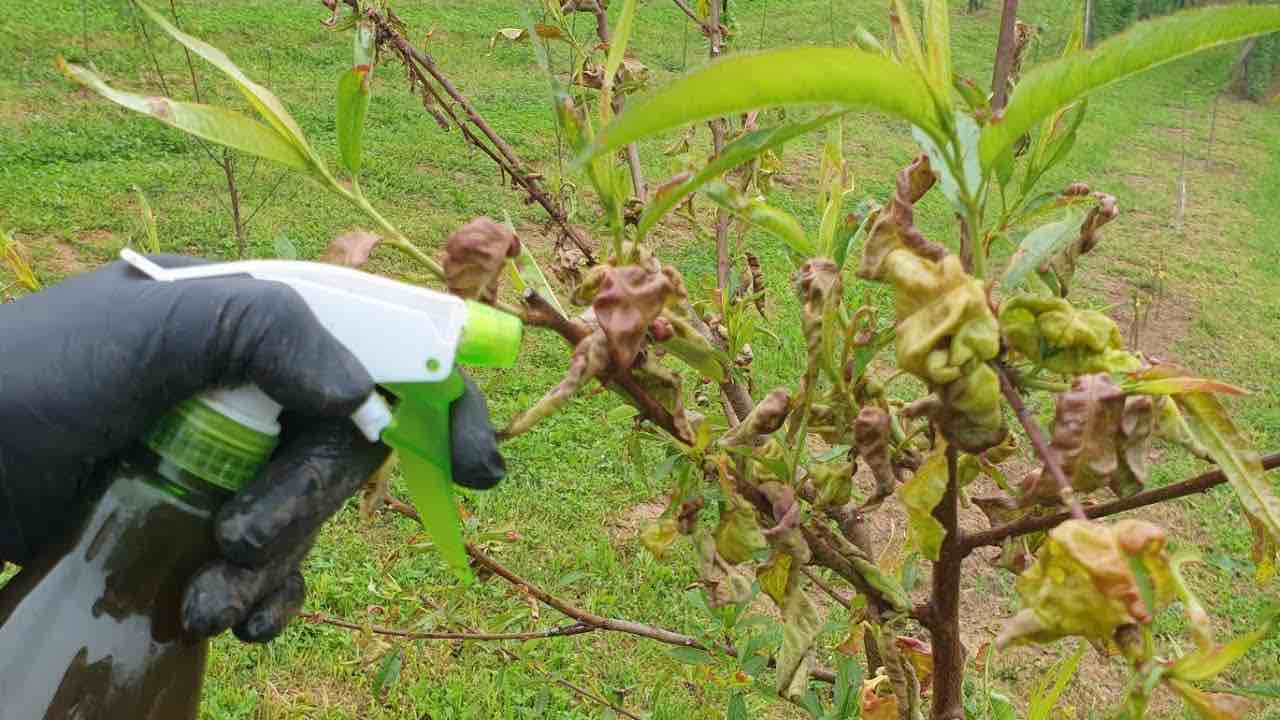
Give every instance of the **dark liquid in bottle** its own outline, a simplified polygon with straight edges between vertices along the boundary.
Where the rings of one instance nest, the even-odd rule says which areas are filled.
[[[180,625],[181,597],[188,579],[217,552],[210,527],[211,516],[228,494],[141,452],[136,460],[124,461],[112,471],[113,480],[81,529],[62,546],[29,563],[0,590],[0,720],[185,720],[196,716],[209,641],[186,637]]]

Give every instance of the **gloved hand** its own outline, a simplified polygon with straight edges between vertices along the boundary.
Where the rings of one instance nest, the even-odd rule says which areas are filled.
[[[361,363],[329,334],[294,290],[283,284],[244,277],[225,277],[169,283],[153,281],[118,261],[98,271],[72,278],[46,291],[0,307],[0,559],[22,564],[77,528],[103,488],[94,486],[102,468],[178,403],[210,387],[254,383],[283,406],[281,444],[262,474],[226,503],[215,519],[215,536],[223,557],[197,572],[184,594],[183,621],[189,631],[209,637],[231,627],[243,641],[265,642],[277,636],[301,606],[305,587],[299,569],[321,526],[386,461],[388,447],[365,440],[348,418],[375,387]],[[466,392],[451,408],[454,481],[473,488],[493,487],[506,472],[483,398],[468,379]],[[163,255],[152,260],[169,267],[201,263],[188,258]]]

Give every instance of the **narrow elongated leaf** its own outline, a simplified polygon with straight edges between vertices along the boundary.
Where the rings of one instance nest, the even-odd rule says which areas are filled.
[[[622,63],[632,30],[636,8],[636,0],[624,0],[623,8],[609,44],[609,51],[606,59],[605,70],[603,81],[606,88],[612,89],[614,78]]]
[[[698,121],[770,106],[832,104],[847,108],[873,108],[905,120],[938,138],[943,136],[924,81],[910,69],[882,56],[854,49],[794,48],[767,52],[729,55],[629,104],[626,110],[599,135],[579,164],[591,157],[616,150],[638,139]]]
[[[146,240],[145,253],[160,253],[160,246],[156,218],[147,198],[141,189],[136,184],[133,188],[139,202],[139,208]]]
[[[278,98],[271,92],[250,79],[219,49],[176,28],[163,15],[140,0],[133,0],[143,13],[176,41],[211,64],[234,81],[238,88],[252,106],[282,138],[296,147],[316,170],[328,174],[307,142],[303,132]]]
[[[726,720],[749,720],[748,713],[743,693],[737,692],[731,698],[725,716]]]
[[[1001,282],[1002,289],[1006,292],[1012,291],[1022,284],[1026,277],[1047,260],[1055,256],[1073,240],[1079,236],[1080,225],[1083,220],[1083,213],[1068,207],[1061,220],[1036,228],[1025,237],[1012,257],[1008,268]]]
[[[1027,720],[1050,720],[1052,712],[1058,700],[1074,676],[1084,654],[1089,645],[1081,642],[1075,653],[1059,662],[1042,677],[1029,703]],[[1052,687],[1048,686],[1052,680]]]
[[[819,128],[837,118],[844,113],[822,114],[810,121],[776,127],[749,133],[730,143],[698,173],[684,182],[667,189],[660,190],[654,197],[637,223],[637,236],[642,239],[652,227],[673,208],[677,206],[689,195],[734,168],[769,150],[776,149],[791,140]]]
[[[361,166],[363,125],[370,100],[370,93],[368,80],[369,70],[368,66],[353,68],[342,75],[338,83],[336,127],[338,144],[343,167],[353,175],[358,174]]]
[[[952,83],[951,40],[947,0],[926,0],[924,11],[924,29],[926,45],[926,59],[931,81],[937,91],[937,96],[946,99],[949,103],[950,97],[949,89]]]
[[[936,561],[939,557],[942,542],[945,537],[945,527],[931,514],[945,493],[947,482],[947,466],[943,450],[941,446],[929,456],[911,479],[897,487],[898,498],[906,508],[908,517],[908,542],[927,559]]]
[[[1128,394],[1165,395],[1173,395],[1200,392],[1240,396],[1251,394],[1247,390],[1227,383],[1211,379],[1192,377],[1163,377],[1156,379],[1141,379],[1142,373],[1137,373],[1134,380],[1121,382],[1120,387]]]
[[[307,157],[295,146],[280,136],[275,130],[245,115],[218,107],[172,100],[165,97],[139,95],[110,87],[92,71],[59,59],[59,68],[70,78],[88,87],[104,97],[124,107],[153,117],[161,122],[208,141],[235,149],[297,169],[306,170],[310,167]]]
[[[1044,64],[1028,72],[1017,85],[1000,121],[989,124],[983,131],[981,154],[983,169],[990,169],[1001,153],[1040,120],[1093,91],[1165,63],[1208,48],[1271,32],[1280,31],[1280,7],[1250,7],[1230,6],[1188,11],[1135,25],[1132,29],[1103,43],[1094,49]]]
[[[1174,662],[1168,671],[1172,677],[1189,682],[1198,682],[1215,678],[1231,664],[1240,659],[1259,642],[1269,636],[1277,623],[1274,614],[1258,628],[1235,639],[1228,643],[1205,650],[1193,651]]]
[[[797,219],[788,212],[769,205],[758,199],[747,199],[733,187],[723,182],[716,182],[707,186],[705,194],[719,205],[741,218],[784,241],[793,252],[802,257],[811,257],[814,253],[813,245]]]
[[[1166,682],[1184,701],[1189,709],[1204,720],[1243,720],[1252,710],[1254,705],[1245,698],[1236,695],[1224,693],[1207,693],[1189,684],[1171,677]]]
[[[1219,466],[1230,482],[1246,513],[1254,519],[1259,529],[1275,540],[1280,540],[1280,502],[1273,493],[1263,471],[1259,454],[1246,437],[1235,427],[1225,409],[1215,396],[1204,393],[1191,393],[1171,396],[1182,412],[1192,436],[1203,446]]]
[[[379,669],[373,680],[373,694],[376,702],[385,702],[388,694],[400,678],[403,662],[403,649],[399,646],[395,646],[385,654],[380,664]]]

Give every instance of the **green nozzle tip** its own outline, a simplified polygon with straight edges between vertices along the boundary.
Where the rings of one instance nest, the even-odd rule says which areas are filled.
[[[519,352],[523,329],[521,320],[517,317],[487,305],[472,301],[467,301],[468,314],[456,355],[457,362],[471,366],[497,368],[509,368],[514,364]]]

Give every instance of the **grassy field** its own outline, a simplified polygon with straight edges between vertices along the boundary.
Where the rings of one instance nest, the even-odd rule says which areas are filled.
[[[1232,405],[1261,448],[1280,447],[1280,269],[1280,116],[1274,108],[1216,98],[1235,50],[1224,47],[1101,92],[1092,103],[1073,158],[1044,183],[1046,188],[1081,179],[1118,197],[1122,213],[1099,250],[1085,259],[1081,295],[1134,331],[1132,297],[1154,298],[1154,310],[1135,328],[1139,348],[1254,391]],[[79,90],[55,71],[56,55],[88,62],[118,85],[157,93],[161,75],[173,94],[189,98],[192,88],[180,50],[151,30],[154,65],[136,22],[120,0],[53,0],[37,12],[7,13],[0,27],[0,195],[0,223],[31,249],[41,278],[48,283],[106,262],[140,232],[135,184],[148,195],[166,250],[215,257],[235,255],[221,170],[187,138]],[[565,680],[653,718],[722,718],[728,693],[655,643],[620,635],[594,634],[514,645],[506,657],[491,643],[406,642],[398,681],[379,694],[373,682],[392,638],[300,622],[266,649],[216,641],[203,710],[207,718],[590,718],[611,716],[556,681]],[[540,586],[595,612],[696,633],[708,620],[685,589],[696,577],[688,547],[659,564],[635,540],[640,523],[661,509],[663,487],[650,477],[656,448],[643,447],[638,466],[623,459],[630,427],[605,420],[617,399],[596,393],[507,447],[511,475],[499,490],[464,497],[495,557]],[[308,609],[355,622],[420,629],[472,627],[497,632],[553,627],[564,620],[495,579],[461,590],[409,520],[389,515],[362,521],[353,503],[326,530],[308,566]],[[546,251],[540,209],[523,205],[486,158],[434,124],[391,66],[378,70],[368,125],[363,186],[379,208],[422,246],[434,249],[453,228],[477,215],[510,215],[538,251]],[[488,46],[495,29],[522,25],[522,4],[494,0],[402,1],[395,8],[412,32],[515,150],[557,183],[562,165],[543,81],[527,44]],[[217,45],[284,100],[323,156],[335,159],[333,86],[349,60],[349,39],[323,29],[321,4],[296,0],[178,0],[184,27]],[[1252,581],[1247,527],[1228,489],[1155,510],[1183,547],[1196,547],[1208,561],[1192,574],[1224,635],[1252,628],[1280,589],[1280,580],[1260,588]],[[272,167],[241,159],[238,172],[248,208],[258,208],[248,229],[249,256],[272,257],[284,236],[307,258],[315,257],[334,235],[362,222],[347,206]],[[858,23],[880,34],[886,25],[882,1],[744,0],[737,4],[739,49],[847,41]],[[886,197],[895,171],[918,152],[901,124],[861,113],[850,121],[844,140],[860,193]],[[632,48],[659,81],[704,62],[703,40],[670,2],[642,1]],[[758,355],[759,388],[792,379],[804,353],[782,251],[763,237],[743,240],[764,259],[779,347]],[[532,334],[516,372],[478,374],[499,420],[526,406],[562,375],[567,357],[559,340]],[[1017,608],[1011,580],[974,560],[965,580],[964,640],[972,652]],[[998,15],[992,8],[967,16],[957,0],[953,26],[958,70],[986,83]],[[815,142],[811,138],[791,146],[775,201],[814,227]],[[1101,717],[1122,689],[1123,671],[1091,653],[1067,701],[1081,718]],[[660,252],[680,266],[693,288],[710,286],[715,253],[672,222],[658,234]],[[996,686],[1018,697],[1060,653],[1060,649],[1010,652],[989,673]],[[1044,30],[1030,61],[1055,55],[1062,42],[1067,2],[1027,0],[1021,15]],[[1227,678],[1238,684],[1277,682],[1280,638],[1259,645]],[[917,220],[927,235],[948,241],[949,211],[939,192],[921,204]],[[1153,482],[1174,482],[1203,468],[1180,453],[1165,451]],[[641,145],[648,178],[664,178],[670,171],[657,141]],[[198,65],[203,93],[234,104],[233,89]],[[752,717],[801,717],[794,709],[752,697]],[[824,643],[838,643],[847,617],[832,606]],[[373,262],[382,272],[414,272],[390,254]],[[1180,707],[1166,700],[1156,703],[1150,717],[1182,717]],[[583,192],[579,221],[590,227],[594,206]],[[1159,619],[1163,634],[1180,628],[1176,610]],[[1180,174],[1185,182],[1185,212],[1177,213]],[[885,521],[883,540],[902,542]]]

